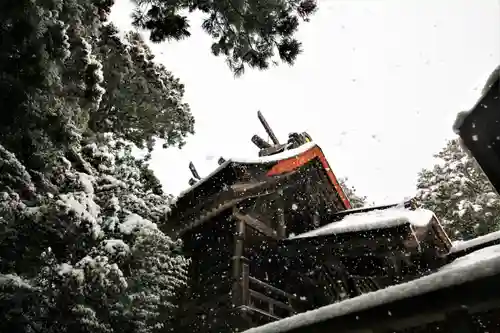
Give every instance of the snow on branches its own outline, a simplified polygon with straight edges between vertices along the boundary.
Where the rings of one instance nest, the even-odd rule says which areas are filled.
[[[440,218],[452,238],[467,239],[498,230],[500,226],[500,221],[498,217],[500,212],[500,198],[493,188],[489,181],[477,164],[475,160],[464,151],[457,140],[451,140],[443,150],[436,155],[438,161],[432,169],[422,170],[419,174],[417,184],[418,193],[417,197],[423,206],[435,212]]]
[[[16,292],[4,293],[4,287],[8,281],[10,288],[22,290],[34,299],[33,305],[20,309],[28,318],[12,318],[24,328],[19,331],[30,331],[22,325],[30,325],[51,333],[51,328],[41,327],[37,320],[49,316],[52,323],[70,328],[79,326],[78,332],[114,332],[120,330],[121,325],[133,325],[135,332],[152,332],[158,327],[167,325],[172,311],[175,307],[174,301],[177,291],[186,284],[188,260],[180,254],[181,243],[171,239],[158,228],[168,210],[169,198],[150,189],[143,178],[147,166],[133,157],[129,146],[110,135],[104,137],[77,150],[80,161],[85,161],[86,165],[77,167],[64,157],[47,180],[56,189],[55,193],[38,192],[29,174],[15,156],[0,146],[0,165],[3,171],[0,180],[0,307],[14,300]],[[27,188],[32,195],[22,195]]]

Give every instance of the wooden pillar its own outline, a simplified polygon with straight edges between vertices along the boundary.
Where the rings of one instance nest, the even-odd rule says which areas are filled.
[[[283,238],[287,237],[286,236],[286,232],[285,209],[285,204],[283,196],[283,190],[279,189],[277,193],[277,201],[278,205],[277,214],[278,221],[277,226],[277,233],[278,237]]]
[[[234,249],[232,261],[233,275],[232,273],[233,283],[232,291],[233,305],[236,307],[244,305],[247,305],[247,301],[243,287],[243,270],[248,271],[248,264],[243,256],[244,252],[245,230],[246,225],[244,221],[236,218],[235,221]]]
[[[242,263],[241,286],[240,284],[241,292],[241,299],[242,305],[249,305],[250,295],[250,285],[249,287],[250,276],[249,265],[245,257],[244,263]]]

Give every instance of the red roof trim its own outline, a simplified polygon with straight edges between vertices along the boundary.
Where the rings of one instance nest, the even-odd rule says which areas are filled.
[[[329,165],[321,149],[317,146],[316,146],[294,157],[289,158],[278,162],[268,171],[267,176],[273,176],[281,174],[292,171],[302,166],[315,158],[319,159],[331,183],[339,195],[341,200],[343,204],[346,209],[350,209],[351,207],[350,203],[340,185],[339,184],[337,179]]]

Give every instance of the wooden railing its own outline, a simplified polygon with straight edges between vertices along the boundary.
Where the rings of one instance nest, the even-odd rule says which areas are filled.
[[[297,297],[258,279],[254,277],[250,276],[248,264],[243,264],[242,267],[241,294],[241,305],[240,307],[247,311],[253,312],[262,316],[267,317],[268,322],[269,321],[277,320],[294,314],[295,312],[292,306],[293,301],[298,299]]]

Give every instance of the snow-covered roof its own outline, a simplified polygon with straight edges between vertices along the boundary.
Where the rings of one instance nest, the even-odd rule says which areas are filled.
[[[500,273],[500,244],[480,250],[460,258],[449,264],[444,266],[437,272],[412,281],[365,294],[337,303],[306,312],[258,327],[244,331],[244,333],[280,333],[307,326],[358,311],[376,307],[385,304],[407,298],[428,293],[439,289],[462,284],[477,279],[494,275]]]
[[[181,192],[178,196],[179,198],[185,195],[193,190],[218,173],[228,165],[231,163],[248,164],[258,164],[276,162],[294,157],[313,148],[317,146],[314,142],[309,142],[294,149],[286,150],[280,153],[268,156],[259,157],[255,158],[232,158],[227,160],[219,166],[208,175],[198,181],[192,186]]]
[[[427,226],[431,221],[434,216],[434,212],[424,209],[410,210],[404,208],[395,207],[386,209],[348,215],[339,221],[331,223],[314,230],[291,237],[289,238],[300,238],[311,237],[351,232],[355,232],[378,229],[388,228],[404,224],[411,224],[415,226]]]
[[[464,241],[457,241],[453,242],[453,245],[450,251],[453,252],[461,251],[474,247],[479,246],[485,243],[491,242],[496,240],[500,240],[500,231],[496,231],[485,235],[474,238],[470,240]]]

